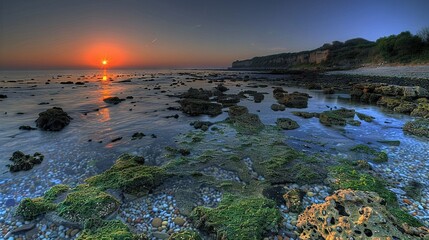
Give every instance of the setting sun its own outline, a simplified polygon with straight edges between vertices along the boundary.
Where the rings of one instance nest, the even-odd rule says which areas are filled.
[[[108,61],[106,60],[102,60],[102,65],[107,65]]]

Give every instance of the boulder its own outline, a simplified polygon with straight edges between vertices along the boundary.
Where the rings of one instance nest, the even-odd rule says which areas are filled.
[[[345,126],[347,123],[347,118],[353,118],[355,114],[355,110],[353,109],[348,109],[342,108],[337,110],[325,111],[320,114],[319,119],[320,123],[321,123],[327,126],[334,126],[332,125],[341,126]]]
[[[0,99],[4,99],[7,98],[7,95],[1,94],[0,95]]]
[[[293,93],[284,95],[278,99],[278,103],[285,105],[286,107],[295,108],[307,108],[309,95],[305,93],[301,93],[295,92]]]
[[[209,101],[209,98],[213,96],[213,93],[211,91],[202,89],[200,88],[201,89],[190,88],[188,91],[180,95],[181,98],[188,98],[205,100]]]
[[[218,84],[215,88],[217,90],[221,92],[225,92],[229,90],[229,89],[222,84]]]
[[[106,97],[108,98],[104,98],[103,101],[109,104],[114,104],[114,105],[118,104],[126,99],[121,99],[118,97]]]
[[[415,109],[414,108],[410,114],[412,116],[416,117],[420,117],[429,118],[429,103],[420,102],[417,107]]]
[[[221,104],[225,107],[233,106],[234,105],[240,102],[240,97],[237,95],[229,94],[231,95],[221,95],[216,98],[216,101]]]
[[[44,157],[43,155],[37,152],[32,156],[28,155],[26,155],[20,151],[17,151],[12,154],[12,158],[8,159],[14,163],[10,165],[6,165],[8,166],[10,171],[12,172],[23,171],[27,171],[31,169],[32,169],[35,164],[39,164],[43,161]]]
[[[297,226],[300,232],[300,239],[376,239],[417,239],[420,237],[428,237],[429,233],[428,229],[423,227],[419,228],[414,228],[406,226],[399,226],[395,218],[386,208],[386,201],[376,193],[370,192],[347,190],[339,190],[332,195],[327,197],[324,203],[318,204],[314,204],[306,209],[298,218]]]
[[[247,108],[243,106],[233,106],[229,108],[229,120],[233,125],[239,132],[251,134],[259,131],[264,128],[264,124],[261,121],[258,115],[256,114],[249,113]]]
[[[320,114],[319,113],[311,112],[293,111],[295,112],[292,112],[293,115],[307,119],[310,118],[316,117],[318,118]]]
[[[299,128],[299,124],[295,121],[289,118],[278,118],[276,122],[276,125],[281,128],[285,130],[291,130]]]
[[[399,105],[394,108],[393,111],[399,113],[409,114],[415,109],[417,105],[411,102],[408,102],[404,101]]]
[[[39,113],[39,117],[36,121],[36,126],[42,129],[42,130],[51,131],[59,131],[61,130],[70,123],[71,117],[59,107],[54,107],[52,108],[47,110],[41,113]]]
[[[283,105],[281,104],[272,104],[271,107],[272,110],[275,111],[283,111],[287,108]]]
[[[211,116],[215,116],[221,114],[222,112],[222,105],[217,103],[213,103],[209,101],[200,99],[196,99],[186,98],[179,101],[182,111],[192,116],[197,116],[202,114],[206,114]]]

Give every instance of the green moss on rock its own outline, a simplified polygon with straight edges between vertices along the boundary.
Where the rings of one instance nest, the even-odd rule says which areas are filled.
[[[102,239],[115,240],[125,240],[148,239],[142,236],[138,237],[135,235],[133,235],[127,225],[125,225],[122,221],[118,220],[105,221],[100,219],[89,219],[85,224],[85,229],[77,239],[78,240],[98,240]]]
[[[53,202],[52,201],[56,200],[57,197],[63,193],[67,192],[70,189],[69,186],[61,184],[54,186],[47,191],[45,192],[44,197],[45,200],[49,201]]]
[[[355,110],[353,109],[348,109],[342,108],[337,110],[325,111],[320,114],[319,119],[320,123],[321,123],[327,126],[345,126],[347,123],[347,118],[353,118],[355,114]]]
[[[241,240],[262,239],[265,234],[273,230],[277,230],[278,225],[281,223],[282,218],[280,213],[276,207],[274,201],[263,198],[237,198],[227,194],[223,199],[217,208],[213,208],[198,207],[194,209],[192,216],[197,227],[201,229],[217,235],[217,239],[228,239]]]
[[[202,240],[202,239],[197,232],[193,231],[185,230],[187,231],[182,231],[174,233],[167,239],[169,240]]]
[[[403,130],[411,134],[423,137],[425,137],[429,138],[429,119],[416,119],[418,120],[408,122],[403,126]]]
[[[363,153],[367,155],[369,155],[370,160],[377,163],[387,162],[388,161],[388,157],[387,153],[380,151],[382,152],[379,152],[372,148],[366,145],[362,144],[359,144],[349,149],[351,151],[359,153]]]
[[[375,118],[373,117],[362,113],[356,112],[357,117],[361,120],[367,122],[372,122]]]
[[[90,185],[104,190],[109,189],[119,189],[127,193],[138,193],[148,191],[161,184],[167,175],[162,167],[142,165],[141,157],[123,154],[112,167],[103,173],[89,178],[84,181]]]
[[[56,205],[47,201],[43,198],[36,198],[32,199],[28,198],[24,198],[20,203],[17,208],[15,213],[17,216],[21,216],[26,220],[32,220],[36,218],[38,216],[47,212],[55,210],[56,206]]]
[[[57,211],[59,215],[71,221],[83,223],[87,219],[94,217],[104,218],[110,215],[119,208],[119,202],[112,196],[102,191],[95,187],[84,184],[81,185],[79,185],[68,194],[64,201],[63,201],[58,204]]]

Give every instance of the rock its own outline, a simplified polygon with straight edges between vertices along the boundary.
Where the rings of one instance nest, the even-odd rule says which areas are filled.
[[[373,117],[362,113],[356,112],[357,117],[361,120],[362,120],[366,122],[372,122],[375,118]]]
[[[51,131],[59,131],[61,130],[70,123],[71,117],[59,107],[54,107],[52,108],[47,110],[41,113],[39,113],[39,117],[36,121],[36,126],[42,129],[42,130]]]
[[[142,138],[147,135],[143,134],[145,133],[140,132],[136,132],[132,135],[132,139],[130,140],[137,140]]]
[[[316,117],[318,118],[320,114],[319,113],[305,112],[299,111],[295,111],[291,113],[293,114],[293,115],[307,119],[310,118]]]
[[[276,125],[281,128],[285,130],[291,130],[299,128],[299,124],[295,121],[289,118],[278,118],[276,122]]]
[[[78,232],[79,234],[79,229],[73,229],[70,233],[70,237],[73,237],[77,235]]]
[[[278,204],[276,205],[280,205],[284,204],[284,200],[283,196],[285,192],[285,189],[281,186],[271,186],[271,185],[263,189],[263,193],[262,191],[263,196],[269,199],[273,200]]]
[[[4,99],[7,98],[7,95],[1,94],[0,95],[0,99]]]
[[[387,108],[391,110],[392,110],[396,107],[399,106],[402,102],[401,100],[396,98],[382,96],[377,102],[377,105],[379,105]]]
[[[289,210],[289,211],[298,213],[302,211],[303,207],[302,204],[302,200],[304,196],[305,193],[302,190],[298,189],[293,189],[284,194],[283,197],[284,199]]]
[[[246,107],[240,106],[234,106],[229,108],[229,120],[238,131],[244,133],[248,134],[252,134],[258,132],[265,127],[264,126],[264,125],[259,118],[260,117],[256,114],[248,113],[248,109]]]
[[[173,219],[173,221],[176,225],[181,226],[183,226],[184,225],[186,221],[182,218],[181,217],[177,217]]]
[[[153,219],[151,223],[153,227],[161,227],[162,225],[162,219],[157,217]]]
[[[411,116],[418,117],[429,118],[429,103],[425,102],[420,102],[415,109],[414,108],[410,114]]]
[[[407,122],[403,127],[403,129],[404,131],[417,136],[420,136],[429,138],[429,119],[418,119],[416,120]]]
[[[283,105],[281,104],[272,104],[271,107],[272,110],[275,111],[283,111],[287,108]]]
[[[324,94],[334,94],[335,92],[334,88],[324,88],[323,91]]]
[[[347,118],[353,118],[355,114],[355,110],[353,109],[349,109],[341,108],[341,109],[322,112],[319,117],[319,121],[323,124],[329,126],[337,125],[338,126],[345,126],[347,122]]]
[[[228,91],[229,89],[222,84],[218,84],[215,88],[217,90],[223,93],[224,92]]]
[[[108,98],[104,98],[103,101],[109,104],[113,104],[115,105],[120,103],[121,102],[125,100],[123,99],[118,98],[120,97],[106,97]]]
[[[295,108],[307,108],[309,95],[305,93],[301,93],[295,92],[293,93],[284,95],[278,99],[278,103],[285,105],[286,107]]]
[[[243,115],[248,113],[248,111],[247,107],[241,106],[233,106],[229,108],[228,114],[230,118],[235,118],[235,117]]]
[[[397,222],[394,221],[395,218],[388,212],[385,205],[386,201],[377,194],[372,192],[357,191],[349,190],[339,190],[332,195],[327,197],[325,203],[318,204],[314,204],[306,209],[298,218],[297,226],[300,232],[300,239],[397,239],[414,239],[420,235],[420,237],[429,236],[429,231],[425,228],[413,228],[406,225],[398,227]],[[419,231],[418,235],[414,235],[413,230]]]
[[[216,101],[221,104],[225,107],[233,106],[234,105],[240,102],[240,97],[236,95],[232,95],[233,94],[229,95],[221,95],[216,98]]]
[[[171,236],[169,234],[162,232],[154,232],[153,231],[152,236],[159,239],[167,239]]]
[[[19,127],[20,130],[37,130],[37,128],[34,128],[30,126],[23,126],[25,125]]]
[[[34,223],[29,223],[31,224],[27,224],[21,225],[22,226],[16,228],[11,231],[12,234],[20,234],[24,232],[28,231],[32,229],[36,226]]]
[[[212,92],[207,90],[201,89],[190,88],[187,92],[180,95],[179,97],[184,98],[197,99],[204,100],[208,101],[211,96],[212,98],[213,94]]]
[[[393,109],[394,112],[406,114],[410,114],[417,106],[416,104],[409,102],[402,102],[402,103],[394,108]]]
[[[187,99],[180,100],[179,102],[181,106],[182,111],[192,116],[198,116],[196,115],[206,114],[212,116],[216,116],[222,113],[222,105],[217,103],[213,103],[207,100],[195,99],[185,98]]]
[[[196,129],[200,129],[204,131],[207,131],[210,126],[214,124],[213,123],[208,121],[196,121],[189,124],[192,126]]]
[[[10,171],[13,172],[22,171],[26,171],[32,169],[35,164],[39,164],[43,161],[44,157],[43,155],[37,152],[32,156],[28,155],[26,155],[20,151],[17,151],[12,154],[12,158],[8,159],[14,163],[10,165],[6,165],[8,166]]]

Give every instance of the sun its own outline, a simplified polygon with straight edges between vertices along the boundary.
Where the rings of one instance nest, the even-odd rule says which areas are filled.
[[[108,61],[104,59],[103,61],[102,59],[102,65],[105,65],[103,66],[107,65]]]

